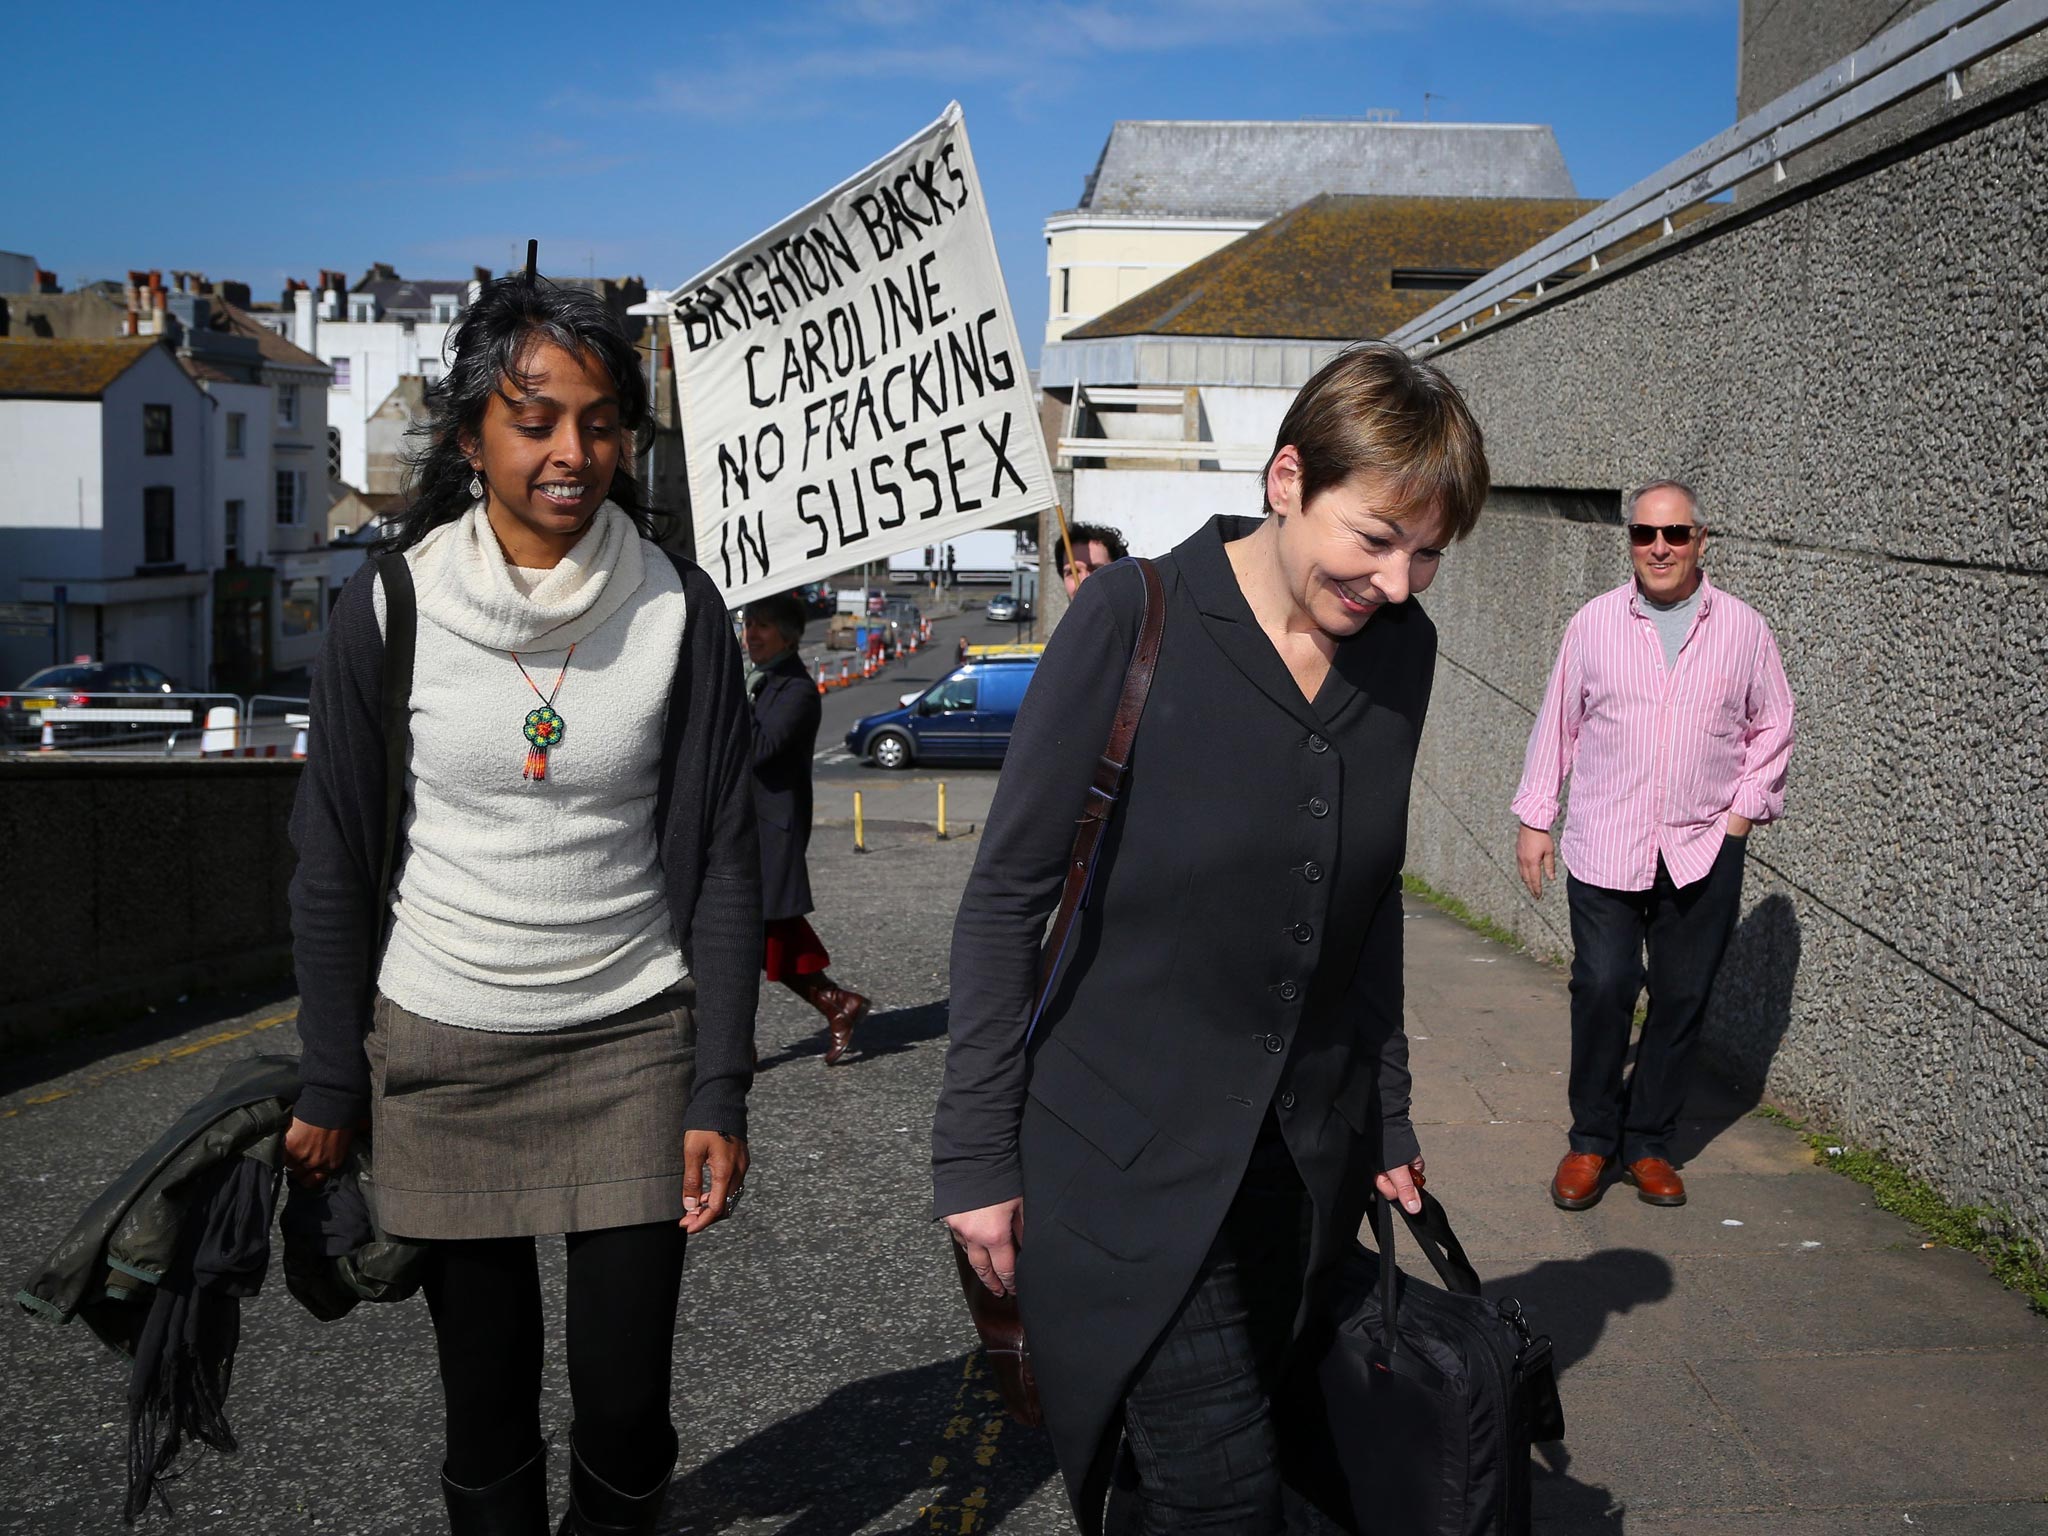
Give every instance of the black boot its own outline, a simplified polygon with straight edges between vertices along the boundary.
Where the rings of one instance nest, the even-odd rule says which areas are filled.
[[[441,1482],[452,1536],[547,1536],[547,1450],[543,1444],[516,1470],[486,1487],[470,1488],[454,1482],[443,1472]]]
[[[579,1452],[573,1431],[570,1436],[571,1461],[570,1506],[557,1531],[557,1536],[653,1536],[673,1473],[676,1457],[673,1434],[667,1467],[650,1490],[631,1495],[607,1483],[590,1469]]]

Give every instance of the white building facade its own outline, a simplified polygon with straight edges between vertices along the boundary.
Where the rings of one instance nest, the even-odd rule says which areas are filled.
[[[213,405],[165,347],[146,341],[0,341],[0,462],[8,466],[9,493],[0,498],[0,600],[48,606],[53,627],[38,634],[12,623],[0,637],[0,676],[8,686],[40,667],[79,655],[154,665],[191,690],[206,687],[211,651],[205,517],[210,478],[207,433]]]

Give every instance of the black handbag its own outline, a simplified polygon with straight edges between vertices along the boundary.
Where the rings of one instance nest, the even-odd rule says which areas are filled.
[[[1526,1536],[1530,1529],[1531,1445],[1562,1438],[1564,1430],[1550,1340],[1534,1333],[1514,1300],[1489,1301],[1438,1200],[1424,1191],[1421,1215],[1400,1214],[1445,1288],[1401,1275],[1392,1261],[1395,1201],[1375,1199],[1378,1254],[1360,1244],[1341,1262],[1334,1285],[1329,1340],[1315,1368],[1330,1441],[1346,1489],[1352,1527],[1363,1536]]]

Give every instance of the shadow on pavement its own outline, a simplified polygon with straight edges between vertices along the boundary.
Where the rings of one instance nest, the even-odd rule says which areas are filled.
[[[921,1043],[945,1037],[947,1026],[947,1004],[942,1001],[919,1006],[873,1013],[856,1028],[853,1038],[853,1049],[834,1070],[858,1070],[863,1063],[905,1053]],[[827,1037],[821,1020],[818,1028],[771,1054],[763,1054],[756,1068],[757,1076],[783,1064],[817,1060],[826,1050]]]
[[[297,994],[289,980],[194,996],[158,1007],[145,1008],[136,1017],[95,1027],[83,1026],[48,1039],[12,1048],[0,1057],[0,1095],[16,1092],[129,1053],[146,1053],[150,1048],[206,1026],[237,1021],[257,1012],[273,1012],[291,1003]]]
[[[1045,1435],[1010,1424],[995,1401],[984,1363],[976,1353],[862,1380],[835,1389],[817,1404],[784,1418],[679,1479],[669,1494],[665,1527],[717,1533],[744,1522],[778,1519],[780,1536],[846,1536],[881,1521],[914,1495],[923,1507],[899,1529],[992,1529],[1057,1473]]]
[[[1522,1305],[1534,1332],[1550,1335],[1559,1377],[1590,1356],[1611,1320],[1665,1299],[1674,1290],[1674,1269],[1663,1256],[1646,1250],[1616,1248],[1576,1259],[1543,1261],[1521,1273],[1486,1282],[1485,1293],[1493,1299],[1515,1298]],[[1539,1444],[1531,1498],[1538,1521],[1545,1531],[1568,1531],[1573,1536],[1622,1536],[1625,1514],[1607,1488],[1571,1477],[1570,1428],[1573,1408],[1569,1382],[1564,1383],[1567,1435],[1564,1441]]]
[[[1673,1161],[1681,1166],[1704,1150],[1721,1132],[1753,1111],[1761,1101],[1771,1065],[1789,1028],[1792,1000],[1801,954],[1801,935],[1796,909],[1789,896],[1774,894],[1763,899],[1739,924],[1716,978],[1701,1043],[1702,1070],[1696,1072],[1686,1109],[1672,1144]]]

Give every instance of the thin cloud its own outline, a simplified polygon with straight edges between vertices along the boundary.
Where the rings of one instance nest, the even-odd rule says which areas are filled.
[[[1013,103],[1073,89],[1087,62],[1102,57],[1176,53],[1219,47],[1253,50],[1412,22],[1424,13],[1422,0],[1366,0],[1338,13],[1308,0],[1071,0],[1050,6],[977,3],[940,6],[925,0],[841,0],[806,13],[803,23],[776,28],[781,37],[804,44],[779,58],[759,46],[759,33],[730,34],[711,43],[722,64],[659,75],[653,91],[623,101],[582,91],[564,94],[555,103],[600,113],[623,111],[726,120],[771,110],[784,115],[812,115],[834,107],[819,87],[846,81],[917,81],[956,85],[1011,80]]]

